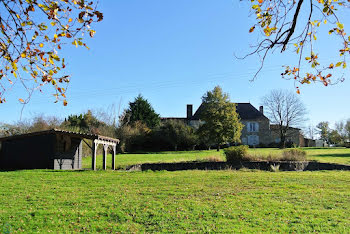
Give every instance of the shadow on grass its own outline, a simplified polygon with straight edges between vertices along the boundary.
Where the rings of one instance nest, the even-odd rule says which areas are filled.
[[[345,147],[305,147],[302,149],[307,150],[317,150],[315,149],[320,150],[331,150],[344,149],[348,149]]]
[[[336,153],[328,154],[330,153],[326,153],[324,154],[320,154],[310,155],[313,157],[341,157],[346,158],[350,157],[350,153]]]
[[[60,170],[44,169],[2,169],[1,168],[0,173],[11,172],[29,171],[43,172],[47,172],[51,173],[60,172],[60,173],[65,172],[77,172],[81,173],[82,172],[91,171],[91,169],[72,170]]]

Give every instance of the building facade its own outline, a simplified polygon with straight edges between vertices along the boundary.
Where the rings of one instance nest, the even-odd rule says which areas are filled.
[[[241,144],[257,147],[265,146],[276,146],[279,144],[280,140],[278,125],[270,124],[270,120],[264,115],[264,111],[263,106],[259,106],[259,110],[254,107],[251,103],[236,103],[236,111],[240,117],[241,121],[244,126],[242,130],[241,137]],[[173,117],[162,118],[161,117],[162,121],[169,120],[179,120],[196,129],[197,129],[204,123],[201,119],[201,114],[204,108],[201,104],[193,115],[193,104],[188,104],[186,108],[186,117],[181,117],[171,118]],[[304,147],[304,146],[308,147],[317,145],[313,140],[304,138],[304,137],[299,128],[289,127],[286,140],[289,144]]]
[[[268,118],[263,114],[263,107],[261,106],[258,111],[254,106],[249,103],[236,103],[236,110],[244,126],[242,132],[241,136],[241,140],[242,144],[251,145],[251,146],[266,145],[271,143],[271,139],[270,122]],[[179,120],[184,122],[193,128],[198,129],[203,122],[201,119],[201,114],[203,111],[203,107],[201,104],[193,115],[193,105],[189,104],[187,107],[187,114],[186,118],[162,118],[163,121],[168,119]]]

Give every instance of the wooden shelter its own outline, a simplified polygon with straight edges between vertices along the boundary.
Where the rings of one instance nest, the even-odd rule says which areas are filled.
[[[103,169],[106,170],[108,149],[112,150],[112,169],[115,170],[115,164],[116,146],[120,143],[118,139],[111,138],[99,135],[87,134],[53,129],[51,130],[43,131],[1,138],[0,139],[0,169],[6,170],[13,169],[58,169],[69,170],[82,169],[82,144],[86,143],[92,151],[92,170],[96,170],[96,156],[98,145],[103,145]],[[91,140],[92,145],[90,146],[85,139]]]

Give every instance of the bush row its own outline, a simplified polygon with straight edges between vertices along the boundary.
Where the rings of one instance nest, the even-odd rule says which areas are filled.
[[[300,149],[296,148],[287,149],[283,150],[281,154],[277,155],[270,155],[266,156],[249,154],[248,151],[249,147],[245,145],[240,145],[242,146],[235,146],[227,148],[224,151],[226,159],[226,161],[230,163],[234,163],[242,161],[296,161],[306,161],[306,152]]]

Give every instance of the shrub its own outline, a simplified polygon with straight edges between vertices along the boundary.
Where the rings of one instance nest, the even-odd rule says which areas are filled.
[[[194,129],[186,125],[183,121],[171,120],[165,120],[158,129],[155,130],[157,131],[156,138],[157,136],[161,139],[160,143],[162,140],[164,145],[166,150],[193,150],[196,144],[197,140],[197,138],[195,134]]]
[[[248,159],[248,151],[249,147],[246,145],[242,145],[240,146],[235,146],[224,149],[224,152],[226,157],[226,161],[229,162],[233,162],[244,161]]]
[[[288,149],[284,150],[280,159],[282,161],[306,161],[306,152],[300,149],[296,148],[291,148],[293,149]]]

